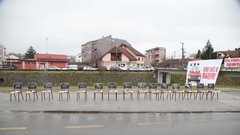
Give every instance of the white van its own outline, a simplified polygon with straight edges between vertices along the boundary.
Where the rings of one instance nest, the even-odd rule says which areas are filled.
[[[64,70],[78,70],[78,66],[76,65],[67,65],[67,67],[61,69]]]

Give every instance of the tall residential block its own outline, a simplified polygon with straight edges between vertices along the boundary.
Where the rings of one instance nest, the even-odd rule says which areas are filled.
[[[150,67],[156,65],[160,63],[164,60],[166,59],[166,48],[164,47],[156,47],[148,50],[146,50],[145,59],[145,65],[146,67]]]
[[[6,47],[5,46],[0,44],[0,66],[1,66],[7,63],[6,49]]]

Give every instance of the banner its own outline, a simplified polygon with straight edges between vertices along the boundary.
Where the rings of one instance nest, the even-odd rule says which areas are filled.
[[[213,60],[202,60],[192,61],[188,62],[188,66],[186,79],[186,83],[189,83],[193,85],[194,86],[198,83],[204,83],[205,87],[206,85],[207,87],[208,83],[213,83],[215,84],[219,73],[222,61],[222,59],[215,59]]]
[[[236,67],[240,67],[240,58],[225,58],[224,61],[224,67],[231,67],[235,68]]]

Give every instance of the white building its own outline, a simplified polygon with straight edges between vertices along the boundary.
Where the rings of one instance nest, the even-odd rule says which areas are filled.
[[[6,65],[7,60],[6,51],[6,47],[0,44],[0,66],[4,65],[5,63]]]

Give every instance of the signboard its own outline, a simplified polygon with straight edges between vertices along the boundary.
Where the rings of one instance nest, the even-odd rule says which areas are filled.
[[[236,67],[240,67],[240,58],[225,58],[224,61],[224,67],[231,67],[235,68]]]
[[[221,67],[222,59],[216,59],[214,60],[202,60],[192,61],[188,62],[188,66],[186,79],[186,83],[191,83],[189,84],[196,85],[198,83],[204,83],[204,85],[208,85],[208,83],[213,83],[215,84],[217,79],[220,68]]]

